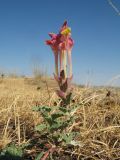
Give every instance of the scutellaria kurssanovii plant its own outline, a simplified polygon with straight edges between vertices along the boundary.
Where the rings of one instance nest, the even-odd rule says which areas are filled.
[[[46,160],[48,156],[54,152],[54,151],[59,152],[59,149],[66,146],[70,145],[74,146],[79,145],[75,140],[75,139],[78,134],[78,133],[73,131],[69,131],[68,128],[75,122],[76,116],[74,116],[75,110],[76,112],[76,107],[72,107],[72,109],[69,105],[70,101],[72,92],[71,82],[73,77],[72,70],[72,56],[71,58],[72,48],[74,43],[71,37],[71,30],[68,26],[66,20],[60,29],[60,30],[58,34],[52,33],[48,33],[51,38],[50,40],[46,40],[46,44],[50,46],[54,54],[55,60],[55,70],[54,77],[58,84],[59,88],[56,92],[58,96],[62,99],[62,102],[60,106],[38,106],[34,107],[34,111],[36,111],[40,112],[40,113],[43,118],[43,123],[35,127],[35,130],[39,132],[41,140],[42,140],[42,136],[48,140],[47,145],[49,145],[48,151],[44,153],[42,151],[42,159]],[[37,157],[41,156],[41,152],[39,156]]]
[[[70,99],[72,92],[71,81],[73,77],[72,70],[72,59],[71,55],[74,42],[72,38],[71,37],[71,28],[68,27],[67,22],[66,20],[60,29],[60,30],[58,34],[53,33],[49,33],[49,35],[51,38],[50,40],[46,40],[46,44],[50,46],[54,54],[55,60],[55,70],[54,77],[57,82],[59,86],[59,90],[56,91],[57,95],[62,99],[64,103],[63,102],[64,107],[68,102]]]

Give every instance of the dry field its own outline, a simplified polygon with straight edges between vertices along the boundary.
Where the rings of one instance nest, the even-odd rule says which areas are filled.
[[[75,105],[80,106],[75,114],[79,115],[76,121],[68,130],[75,130],[80,133],[79,140],[81,142],[81,146],[75,146],[72,150],[66,149],[62,155],[58,159],[62,160],[63,159],[70,160],[74,159],[89,160],[120,160],[120,90],[117,88],[88,88],[82,87],[82,88],[75,86],[73,92],[71,103],[71,107]],[[56,85],[53,80],[47,79],[49,80],[43,79],[42,81],[38,79],[22,78],[4,78],[0,80],[0,149],[5,148],[8,144],[13,143],[19,145],[26,144],[36,137],[35,136],[34,127],[38,124],[42,123],[42,119],[38,113],[32,111],[32,106],[50,106],[59,105],[60,101],[54,92]],[[39,148],[34,146],[29,153],[32,155],[39,152]]]

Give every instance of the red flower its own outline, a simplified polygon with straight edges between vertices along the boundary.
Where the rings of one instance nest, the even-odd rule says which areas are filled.
[[[59,43],[60,35],[57,35],[53,33],[49,33],[49,35],[51,38],[51,40],[46,40],[46,44],[50,46],[52,49],[54,54],[55,60],[55,70],[57,77],[58,75],[58,59],[59,47]]]
[[[66,79],[67,75],[67,53],[68,55],[69,74],[69,77],[73,76],[72,75],[72,67],[71,52],[74,42],[71,37],[71,29],[68,27],[67,22],[68,21],[65,21],[62,26],[59,32],[59,34],[51,33],[49,33],[49,35],[51,38],[51,39],[46,41],[46,44],[50,46],[54,53],[55,57],[55,65],[56,75],[58,76],[62,70],[64,70],[65,76]],[[58,73],[58,54],[60,57],[60,67],[59,74]]]

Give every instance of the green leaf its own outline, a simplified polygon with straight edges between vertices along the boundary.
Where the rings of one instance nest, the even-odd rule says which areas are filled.
[[[59,110],[63,112],[64,113],[68,112],[67,108],[63,107],[59,107]]]
[[[11,145],[7,147],[6,150],[6,154],[10,154],[10,155],[22,157],[23,153],[23,149],[22,151],[21,147],[18,147],[14,145]]]
[[[51,117],[52,116],[48,116],[44,115],[43,117],[47,122],[50,126],[52,125],[53,121]]]
[[[72,145],[74,144],[74,145],[78,145],[76,141],[74,141],[74,138],[79,134],[78,132],[64,133],[60,135],[59,141],[64,141],[65,142],[65,144],[72,144]],[[75,142],[76,142],[76,143]],[[72,143],[73,143],[73,144]]]
[[[61,133],[60,140],[65,142],[66,144],[70,144],[71,140],[72,142],[73,136],[71,133],[63,133],[62,135]]]
[[[52,131],[57,131],[58,129],[63,130],[69,125],[69,124],[68,120],[64,121],[66,120],[61,120],[60,119],[53,121],[53,122],[49,129],[50,129],[50,133]]]
[[[47,127],[47,125],[45,124],[39,124],[41,125],[37,125],[35,128],[36,131],[40,131],[40,132],[46,129]]]
[[[53,120],[54,120],[63,116],[65,115],[61,112],[57,112],[59,113],[55,113],[51,115],[52,119]]]
[[[49,112],[53,109],[50,107],[46,106],[42,106],[41,109],[42,112]]]
[[[31,108],[33,109],[31,110],[38,112],[36,111],[40,111],[42,106],[35,106]]]
[[[46,112],[50,112],[52,110],[51,107],[45,106],[35,106],[31,109],[34,111],[39,111]]]
[[[43,157],[44,153],[45,152],[40,152],[42,153],[39,153],[35,159],[35,160],[39,160]]]
[[[60,128],[61,126],[61,124],[59,123],[55,123],[51,125],[53,126],[50,127],[50,131],[56,130]]]

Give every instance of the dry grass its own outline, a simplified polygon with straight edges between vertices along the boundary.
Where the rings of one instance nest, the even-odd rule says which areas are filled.
[[[76,105],[80,106],[80,107],[75,114],[79,115],[77,121],[67,130],[76,130],[81,133],[78,140],[81,142],[81,147],[74,149],[72,154],[77,155],[78,159],[91,159],[116,160],[120,159],[120,103],[119,96],[120,98],[120,93],[119,89],[111,89],[110,95],[107,95],[107,90],[104,88],[94,89],[96,88],[82,88],[74,87],[73,99],[70,105]],[[34,126],[40,123],[41,119],[39,116],[39,114],[32,111],[32,107],[36,105],[45,105],[52,106],[55,101],[58,106],[59,104],[59,100],[54,92],[56,85],[53,80],[45,80],[41,81],[32,79],[24,78],[7,78],[0,81],[0,148],[4,148],[8,144],[11,142],[14,142],[19,145],[25,143],[31,139],[34,131]]]

